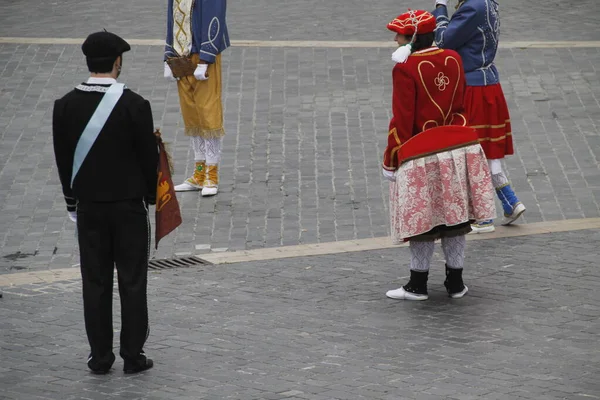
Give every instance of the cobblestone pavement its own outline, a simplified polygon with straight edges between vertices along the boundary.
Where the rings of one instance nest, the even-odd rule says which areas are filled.
[[[195,192],[179,195],[185,223],[162,243],[156,257],[377,237],[388,235],[387,184],[381,180],[379,167],[390,115],[390,48],[314,48],[233,47],[224,54],[225,139],[219,196],[202,200]],[[518,153],[507,162],[509,175],[520,197],[528,208],[524,223],[599,216],[600,188],[599,151],[600,90],[598,70],[599,48],[560,48],[556,49],[501,49],[498,61],[511,112]],[[79,263],[73,225],[67,220],[52,153],[51,118],[52,102],[88,76],[78,45],[0,44],[0,188],[0,274],[22,269],[64,268]],[[429,7],[429,2],[417,1],[404,4],[386,0],[365,7],[363,1],[260,1],[231,3],[229,18],[233,39],[392,40],[381,24],[407,7]],[[0,36],[79,37],[105,27],[134,38],[162,38],[165,1],[139,0],[107,4],[88,1],[0,1]],[[502,1],[505,40],[600,40],[595,22],[600,12],[591,0],[577,2],[579,6],[569,9],[566,1]],[[123,81],[152,102],[156,125],[161,126],[174,154],[177,182],[191,173],[187,140],[182,133],[176,88],[162,79],[162,49],[158,46],[136,46],[126,56]]]
[[[433,9],[434,0],[412,0],[408,1],[386,0],[371,1],[351,0],[253,0],[249,1],[231,1],[228,5],[228,20],[233,39],[251,40],[391,40],[385,26],[392,18],[408,9]],[[131,38],[160,38],[164,37],[166,0],[136,0],[99,2],[91,0],[0,0],[0,36],[53,37],[84,37],[91,31],[105,29],[116,31]],[[599,12],[596,0],[580,0],[576,2],[560,0],[499,0],[502,17],[503,40],[600,40]],[[449,0],[451,5],[456,4],[457,0]]]
[[[380,177],[380,160],[385,142],[389,113],[391,63],[387,49],[232,48],[225,59],[224,70],[227,77],[224,89],[227,138],[224,143],[220,193],[217,197],[201,199],[196,192],[179,195],[185,223],[161,244],[157,257],[228,249],[233,250],[384,236],[388,234],[387,185]],[[508,159],[508,173],[521,199],[528,206],[525,222],[533,222],[599,216],[600,186],[600,139],[598,125],[600,118],[599,49],[507,49],[500,52],[499,64],[511,111],[518,154]],[[57,268],[78,264],[73,226],[66,217],[53,157],[51,135],[51,102],[87,76],[78,45],[5,45],[0,46],[0,187],[0,225],[4,228],[0,240],[0,273],[16,268]],[[187,140],[182,133],[176,88],[161,79],[161,48],[137,46],[126,57],[124,81],[152,102],[156,125],[162,127],[176,161],[176,182],[191,174]]]
[[[442,251],[438,247],[429,283],[430,299],[425,302],[404,302],[385,299],[385,291],[407,281],[408,248],[365,252],[151,272],[149,288],[151,331],[146,351],[156,360],[156,368],[139,376],[124,376],[120,359],[111,374],[102,378],[88,373],[84,364],[88,352],[83,323],[79,280],[5,288],[0,311],[0,399],[195,399],[311,399],[315,400],[360,399],[463,399],[599,399],[600,352],[597,339],[600,329],[600,273],[597,265],[600,231],[592,230],[469,243],[465,277],[470,292],[464,299],[450,300],[444,292]]]
[[[149,292],[152,330],[146,351],[156,360],[156,368],[139,376],[124,376],[120,359],[109,377],[90,376],[84,365],[88,350],[84,332],[79,279],[0,288],[0,399],[237,399],[376,399],[600,399],[600,355],[597,343],[600,313],[598,229],[470,242],[465,277],[471,293],[462,300],[449,300],[443,289],[443,262],[439,248],[430,281],[430,300],[419,304],[391,301],[383,293],[405,282],[409,252],[404,248],[151,272]],[[224,53],[225,142],[220,195],[206,200],[191,192],[179,196],[185,223],[162,243],[156,257],[387,236],[387,185],[380,178],[379,164],[387,132],[390,96],[390,48],[281,48],[265,47],[235,47]],[[524,223],[600,216],[600,109],[599,48],[501,49],[498,61],[511,112],[518,153],[507,162],[511,180],[528,209]],[[0,44],[0,275],[26,269],[65,268],[79,263],[73,226],[67,219],[51,151],[51,104],[88,75],[78,45]],[[228,19],[233,40],[391,40],[384,23],[407,8],[429,8],[433,1],[323,1],[256,0],[230,3]],[[80,37],[104,28],[138,40],[163,38],[165,0],[133,0],[101,3],[87,0],[0,0],[0,37]],[[594,0],[572,2],[502,0],[503,40],[600,40],[599,10]],[[177,181],[190,174],[188,143],[182,132],[176,89],[162,79],[162,49],[158,46],[136,46],[126,56],[123,81],[151,101],[156,125],[161,126],[175,156]]]

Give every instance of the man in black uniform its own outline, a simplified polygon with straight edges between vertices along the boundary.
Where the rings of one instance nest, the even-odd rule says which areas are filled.
[[[129,44],[118,36],[108,32],[100,32],[89,35],[82,47],[92,77],[55,102],[53,117],[53,136],[56,161],[69,216],[77,225],[83,285],[84,313],[86,330],[91,349],[88,366],[94,373],[107,373],[114,363],[112,313],[113,273],[116,264],[122,314],[122,326],[120,340],[120,354],[124,361],[124,372],[135,373],[152,368],[153,362],[144,355],[143,347],[149,333],[147,303],[147,274],[150,243],[150,227],[147,204],[154,204],[156,193],[158,154],[150,103],[126,87],[108,117],[72,180],[76,150],[79,140],[95,112],[111,85],[122,87],[115,81],[121,70],[123,53],[130,50]]]

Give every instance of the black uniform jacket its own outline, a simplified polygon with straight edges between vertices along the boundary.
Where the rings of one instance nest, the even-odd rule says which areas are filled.
[[[59,175],[67,205],[68,211],[75,211],[76,200],[90,202],[109,202],[144,198],[153,205],[156,196],[158,152],[150,103],[142,97],[126,88],[80,168],[72,187],[70,187],[74,154],[79,139],[109,85],[82,84],[55,102],[53,116],[53,134],[54,148]]]

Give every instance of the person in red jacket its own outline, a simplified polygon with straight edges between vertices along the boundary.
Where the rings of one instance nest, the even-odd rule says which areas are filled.
[[[450,297],[461,298],[469,291],[462,278],[465,246],[465,235],[471,231],[473,221],[495,217],[494,197],[489,168],[475,129],[468,127],[463,104],[465,85],[464,70],[460,56],[455,51],[440,49],[432,45],[434,40],[435,17],[427,11],[409,11],[389,23],[387,28],[396,33],[395,39],[400,46],[391,57],[396,64],[393,70],[392,118],[389,125],[388,142],[383,158],[383,175],[390,180],[390,208],[392,236],[395,241],[409,241],[411,254],[410,279],[405,286],[385,293],[391,299],[426,300],[428,273],[436,239],[441,239],[446,261],[446,279],[444,284]]]

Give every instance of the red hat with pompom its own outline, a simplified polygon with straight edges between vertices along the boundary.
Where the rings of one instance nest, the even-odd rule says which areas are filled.
[[[409,10],[409,11],[400,15],[390,22],[387,26],[388,29],[399,34],[407,36],[411,36],[415,34],[425,34],[433,32],[436,27],[436,19],[430,12],[422,10]]]

